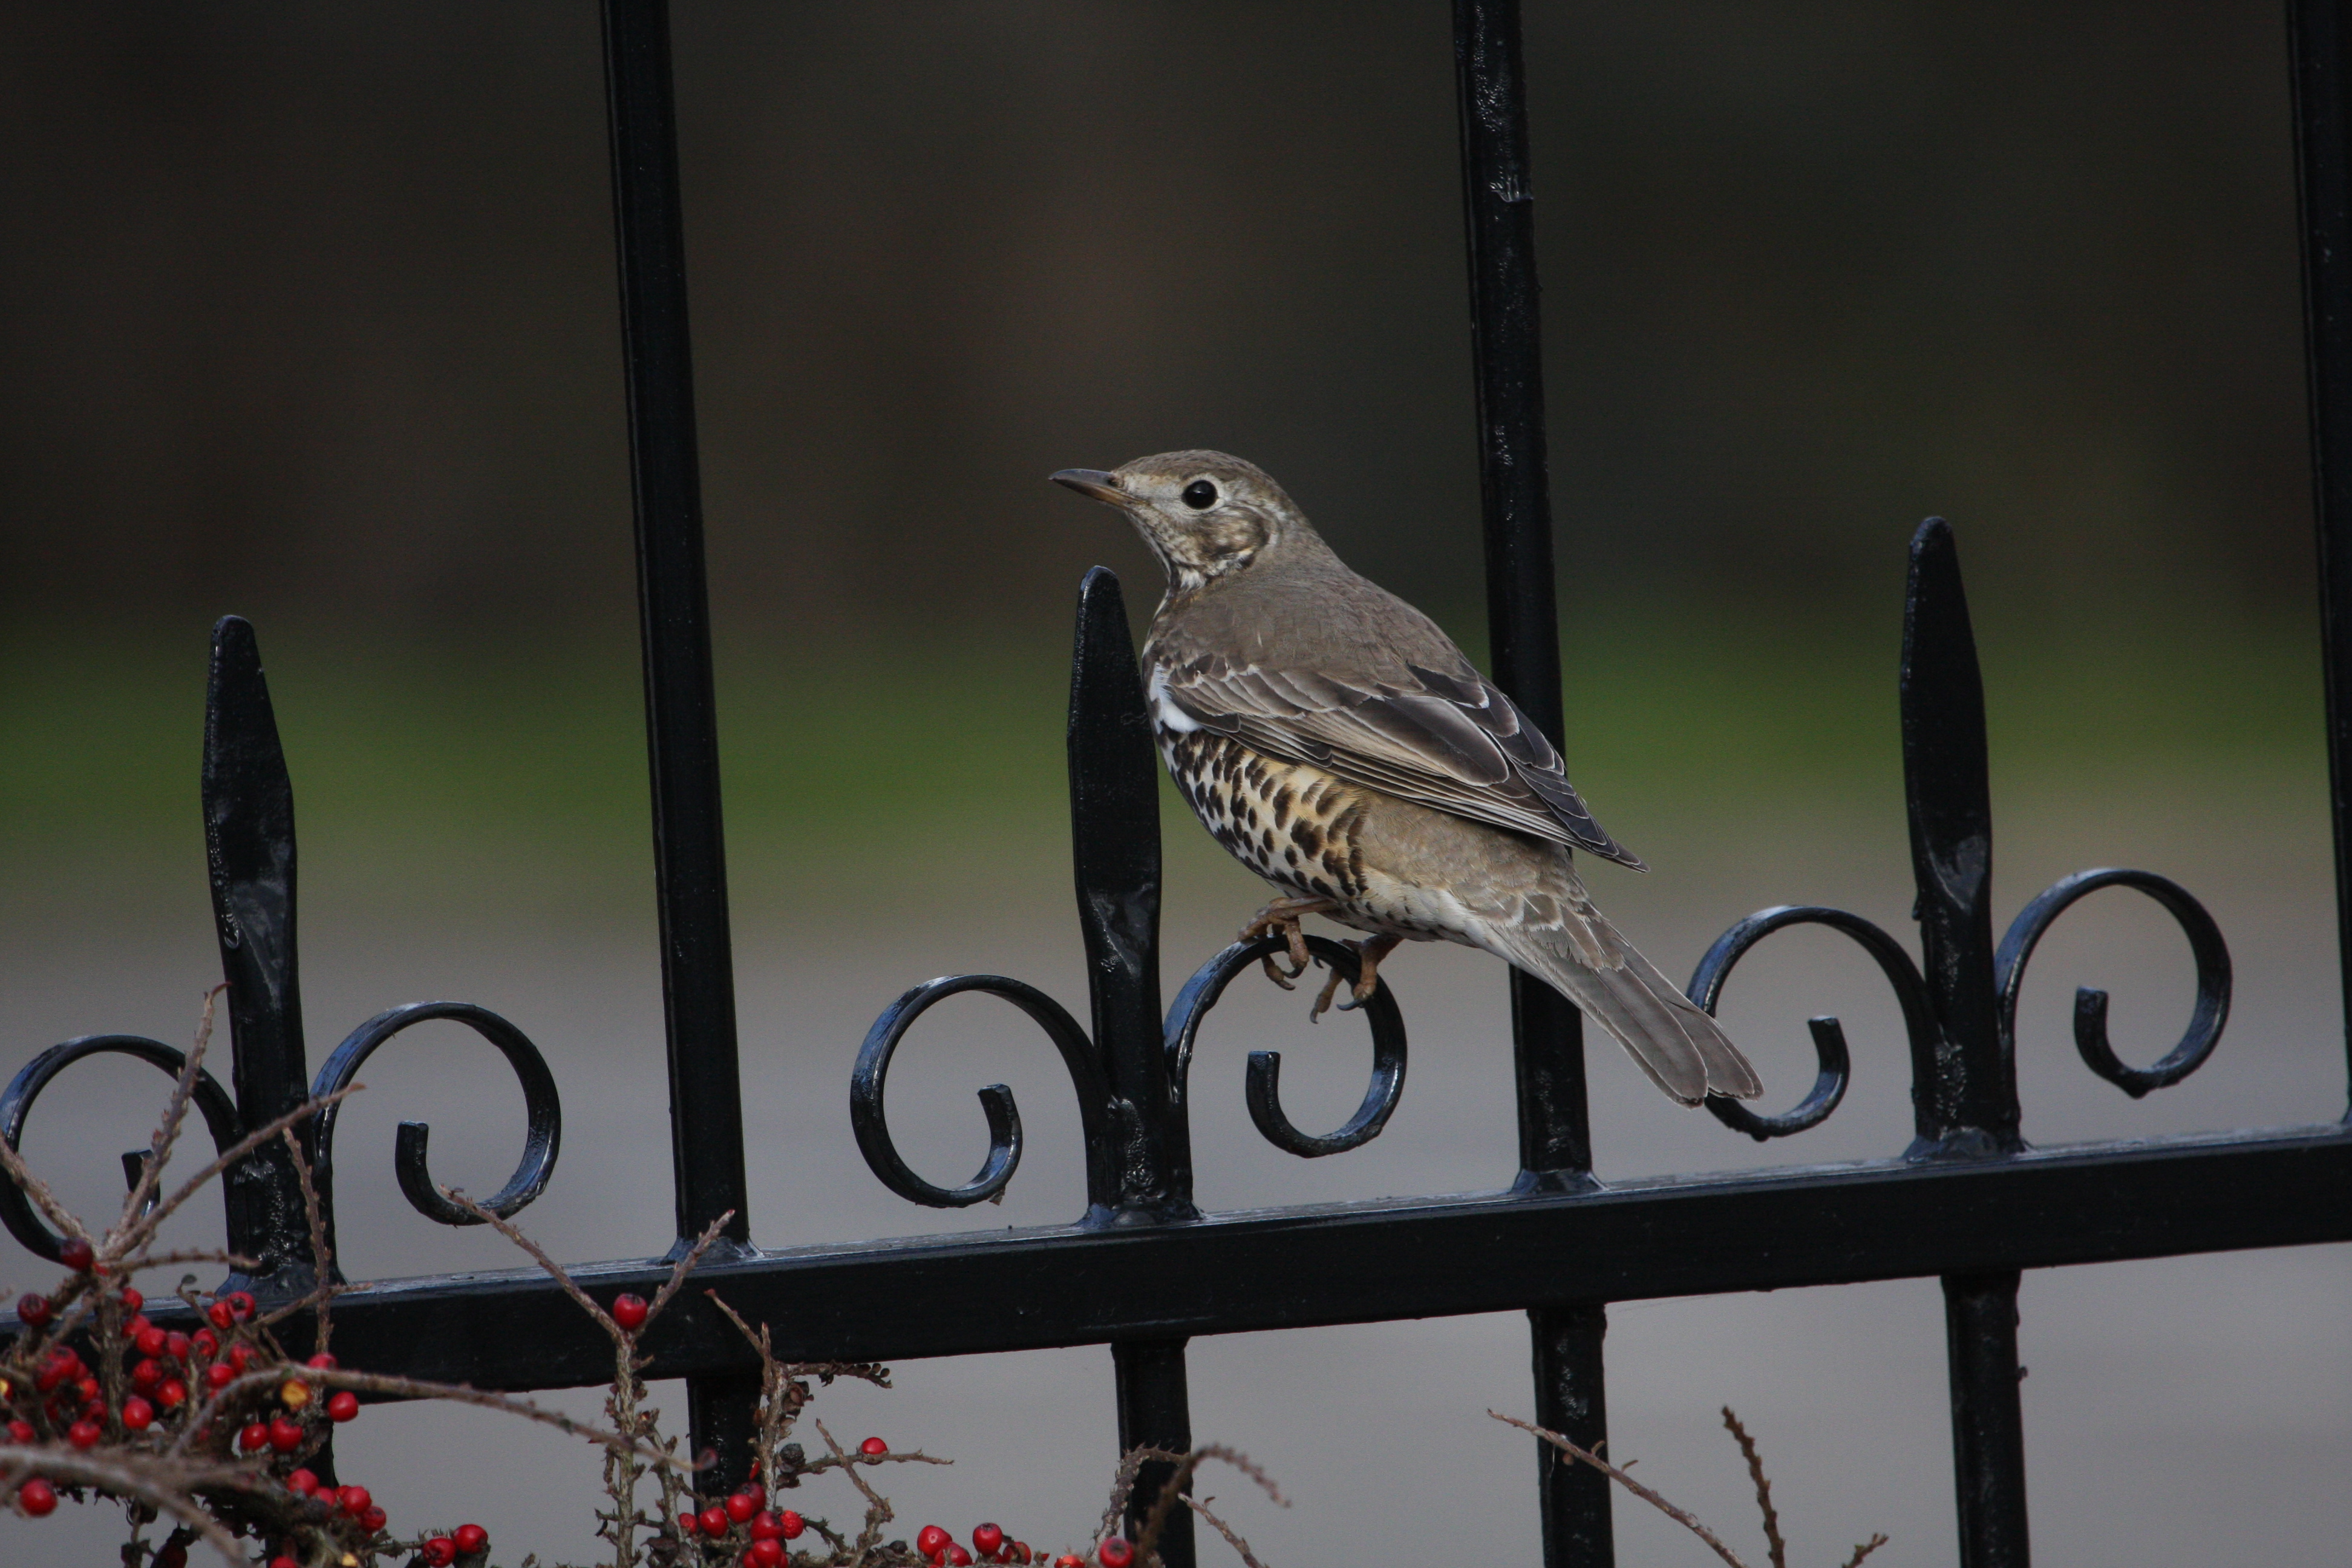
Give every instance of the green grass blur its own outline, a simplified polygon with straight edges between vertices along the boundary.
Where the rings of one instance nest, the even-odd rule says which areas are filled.
[[[295,782],[306,879],[380,877],[418,897],[588,907],[607,896],[639,902],[649,860],[639,681],[627,644],[513,647],[466,653],[265,630],[264,653]],[[1066,647],[1043,631],[971,647],[907,637],[855,647],[721,647],[719,659],[730,851],[740,905],[856,872],[898,880],[929,863],[982,876],[1033,860],[1059,889]],[[1608,823],[1637,843],[1702,823],[1709,838],[1832,832],[1843,816],[1899,811],[1895,623],[1770,626],[1727,612],[1670,641],[1654,616],[1580,619],[1568,637],[1571,772]],[[2223,623],[2179,613],[2094,629],[1980,625],[1998,800],[2099,808],[2136,800],[2293,799],[2316,811],[2324,773],[2315,632],[2307,622]],[[14,637],[0,696],[0,805],[10,899],[23,909],[77,883],[103,892],[171,868],[174,881],[202,875],[196,785],[206,649],[58,631]]]

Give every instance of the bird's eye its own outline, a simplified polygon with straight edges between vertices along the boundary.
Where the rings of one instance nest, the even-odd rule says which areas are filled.
[[[1217,488],[1207,479],[1195,479],[1181,492],[1181,498],[1186,505],[1195,510],[1205,510],[1216,503],[1218,497]]]

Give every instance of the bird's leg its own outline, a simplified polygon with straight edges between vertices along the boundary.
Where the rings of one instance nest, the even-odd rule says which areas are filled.
[[[1354,1010],[1369,1001],[1378,986],[1377,965],[1403,941],[1396,935],[1379,935],[1349,944],[1359,957],[1359,977],[1352,989],[1351,1001],[1340,1005],[1340,1011]],[[1310,1013],[1310,1022],[1317,1021],[1330,1007],[1341,979],[1339,971],[1333,969]]]
[[[1278,969],[1271,953],[1261,960],[1267,976],[1285,990],[1296,989],[1290,983],[1306,971],[1311,960],[1299,922],[1303,915],[1327,912],[1338,906],[1333,899],[1319,898],[1284,898],[1270,901],[1244,927],[1237,940],[1246,942],[1269,933],[1284,936],[1292,966],[1286,974]]]

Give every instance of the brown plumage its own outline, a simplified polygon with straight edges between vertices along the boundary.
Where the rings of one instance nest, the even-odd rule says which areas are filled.
[[[1615,1037],[1664,1091],[1689,1105],[1711,1093],[1748,1099],[1760,1092],[1754,1071],[1714,1022],[1631,946],[1590,901],[1569,853],[1579,848],[1638,869],[1642,864],[1600,827],[1567,780],[1560,756],[1428,617],[1343,564],[1276,483],[1255,466],[1219,452],[1179,451],[1136,459],[1113,471],[1063,470],[1054,479],[1125,511],[1162,562],[1170,583],[1143,648],[1143,672],[1162,759],[1196,815],[1227,849],[1284,893],[1247,930],[1284,931],[1302,969],[1297,918],[1318,911],[1368,933],[1357,1001],[1370,994],[1378,961],[1401,941],[1446,939],[1485,950],[1548,982]]]

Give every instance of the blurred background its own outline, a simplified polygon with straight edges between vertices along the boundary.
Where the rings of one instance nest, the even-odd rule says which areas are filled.
[[[1822,901],[1899,932],[1908,908],[1895,727],[1899,591],[1909,530],[1952,518],[1969,574],[1989,689],[2004,910],[2082,866],[2142,864],[2185,880],[2216,911],[2239,963],[2228,1040],[2198,1078],[2142,1104],[2126,1103],[2073,1061],[2066,1010],[2077,982],[2108,985],[2131,1059],[2159,1055],[2187,1016],[2186,945],[2153,910],[2111,894],[2070,917],[2035,963],[2021,1042],[2028,1135],[2036,1141],[2333,1120],[2342,1104],[2284,31],[2275,4],[1532,3],[1527,17],[1561,597],[1570,674],[1566,751],[1602,822],[1657,868],[1595,891],[1670,973],[1769,903]],[[567,1258],[647,1255],[666,1247],[669,1206],[618,345],[595,6],[588,2],[0,5],[0,925],[12,1063],[58,1038],[104,1029],[184,1039],[216,973],[194,798],[206,635],[235,611],[258,627],[296,779],[312,1059],[379,1007],[428,994],[478,1000],[545,1047],[567,1095],[563,1168],[528,1219]],[[674,10],[757,1238],[782,1244],[1069,1218],[1081,1188],[1067,1091],[1036,1042],[982,1002],[943,1008],[893,1084],[900,1137],[933,1180],[961,1178],[983,1133],[970,1092],[1010,1081],[1033,1131],[1009,1204],[981,1217],[908,1211],[859,1163],[845,1115],[847,1069],[875,1011],[909,983],[951,969],[1015,973],[1076,1004],[1059,731],[1073,588],[1087,566],[1122,573],[1139,618],[1158,592],[1156,570],[1112,515],[1050,487],[1146,451],[1212,446],[1267,467],[1353,562],[1484,651],[1447,7],[1399,1],[814,5],[679,0]],[[2352,1252],[2249,1255],[2031,1276],[2025,1289],[2036,1545],[2048,1563],[2220,1557],[2340,1562],[2352,1466]],[[1895,1537],[1877,1562],[1952,1558],[1938,1298],[1933,1282],[1635,1305],[1612,1313],[1612,1450],[1727,1531],[1750,1531],[1727,1400],[1759,1429],[1801,1556],[1833,1561],[1873,1529]],[[1525,1327],[1513,1318],[1241,1337],[1195,1345],[1195,1430],[1265,1459],[1297,1506],[1226,1496],[1277,1563],[1411,1552],[1525,1562],[1534,1554],[1527,1453],[1486,1407],[1523,1412]],[[1301,999],[1237,989],[1203,1048],[1201,1200],[1211,1207],[1496,1186],[1513,1144],[1502,976],[1459,952],[1401,954],[1391,971],[1414,1038],[1413,1091],[1380,1144],[1302,1166],[1250,1132],[1239,1104],[1244,1047],[1280,1044],[1286,1094],[1335,1125],[1360,1093],[1367,1050],[1352,1022],[1310,1029]],[[1003,1514],[1031,1539],[1076,1540],[1108,1481],[1108,1358],[1097,1349],[900,1369],[901,1391],[826,1394],[850,1425],[963,1461],[902,1489],[908,1528]],[[1895,1010],[1859,956],[1831,937],[1783,938],[1741,970],[1727,1014],[1780,1103],[1811,1080],[1801,1018],[1835,1011],[1855,1041],[1857,1081],[1827,1126],[1762,1151],[1675,1110],[1612,1054],[1594,1053],[1602,1176],[1886,1154],[1908,1137]],[[436,1231],[398,1200],[387,1167],[393,1122],[432,1120],[444,1179],[495,1185],[513,1157],[520,1097],[478,1044],[419,1030],[344,1117],[347,1269],[372,1277],[510,1261],[494,1237]],[[373,1411],[349,1435],[345,1464],[392,1509],[395,1527],[480,1517],[501,1559],[591,1548],[593,1459],[488,1417]],[[44,1101],[26,1147],[95,1210],[115,1199],[113,1151],[142,1141],[162,1081],[101,1065]],[[1167,816],[1172,985],[1254,909],[1260,893],[1172,805]],[[103,1523],[0,1520],[10,1562],[103,1560]],[[1626,1562],[1698,1560],[1669,1525],[1620,1510]]]

